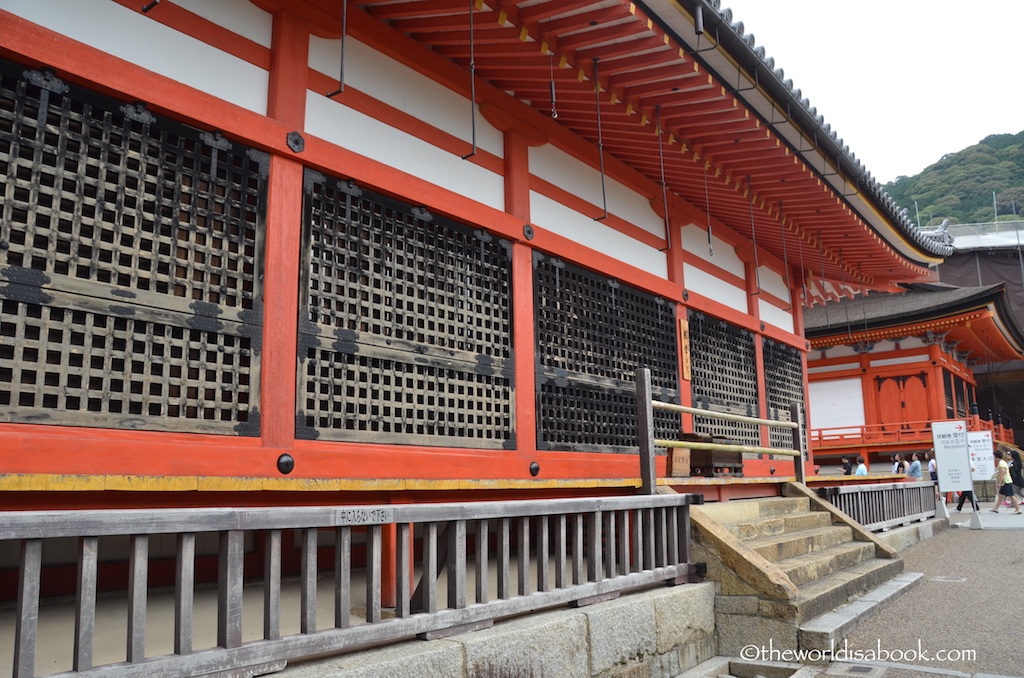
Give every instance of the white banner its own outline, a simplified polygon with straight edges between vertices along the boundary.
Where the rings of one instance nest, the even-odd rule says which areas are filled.
[[[968,433],[965,421],[946,421],[931,423],[939,488],[940,492],[973,490],[973,485],[970,468],[970,454],[968,444]]]
[[[971,460],[974,466],[972,474],[973,480],[989,480],[995,474],[995,466],[993,452],[992,432],[987,431],[970,432],[968,436],[968,442]]]

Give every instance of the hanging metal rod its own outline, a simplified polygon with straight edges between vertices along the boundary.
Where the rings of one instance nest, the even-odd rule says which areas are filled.
[[[595,86],[595,99],[597,119],[598,135],[598,144],[600,168],[603,211],[603,216],[595,217],[593,221],[599,221],[608,218],[606,184],[605,163],[603,149],[603,140],[600,101],[600,84],[598,70],[599,57],[593,59],[593,74]]]
[[[142,7],[142,12],[147,13],[154,8],[160,3],[160,0],[153,0],[147,4]]]
[[[669,208],[667,200],[667,187],[665,173],[665,167],[663,143],[663,131],[661,125],[660,105],[655,105],[659,154],[660,172],[664,218],[665,235],[666,239],[666,247],[659,251],[666,251],[671,250],[672,246],[671,224],[669,214]]]
[[[471,125],[472,149],[469,154],[461,156],[463,160],[473,157],[477,154],[476,106],[476,88],[475,65],[475,33],[474,18],[475,0],[470,0],[469,19],[470,43],[470,66],[469,70],[470,74],[471,94],[470,98],[471,110]]]
[[[755,276],[755,280],[757,287],[757,292],[750,294],[752,296],[761,294],[761,288],[759,274],[759,262],[753,204],[753,194],[750,175],[747,175],[747,181],[748,201],[750,218],[750,222],[752,233],[752,239],[754,258]]]
[[[339,73],[339,85],[336,91],[326,94],[327,98],[332,98],[344,92],[344,73],[347,31],[347,12],[348,0],[342,0],[342,19],[341,42],[340,70]]]

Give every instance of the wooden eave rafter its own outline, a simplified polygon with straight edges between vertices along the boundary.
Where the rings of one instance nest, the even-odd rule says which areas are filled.
[[[930,270],[904,257],[868,224],[879,215],[857,215],[819,173],[828,171],[830,160],[814,152],[813,133],[804,134],[809,143],[794,148],[732,93],[755,84],[720,81],[691,54],[692,46],[681,43],[636,5],[620,0],[615,6],[596,0],[542,0],[525,6],[512,0],[474,0],[474,55],[478,76],[537,112],[526,122],[538,128],[557,125],[594,145],[597,140],[594,69],[597,58],[604,152],[647,177],[649,197],[660,202],[660,152],[664,154],[668,187],[682,214],[707,209],[712,217],[748,239],[756,232],[757,244],[781,260],[785,251],[790,265],[803,261],[806,270],[816,269],[824,258],[826,279],[885,290],[892,282],[932,278]],[[373,31],[387,30],[453,62],[466,73],[460,94],[469,95],[470,0],[411,0],[400,2],[354,0],[350,4],[349,34],[359,39],[362,14],[389,25]],[[335,0],[250,0],[267,11],[287,10],[307,19],[315,35],[339,37],[341,4]],[[551,120],[550,82],[555,82],[557,119]],[[478,90],[478,96],[489,105],[512,107]],[[903,248],[912,246],[892,227]],[[663,134],[653,122],[660,112]],[[775,107],[785,112],[787,102],[779,101]],[[754,204],[753,227],[749,205]]]

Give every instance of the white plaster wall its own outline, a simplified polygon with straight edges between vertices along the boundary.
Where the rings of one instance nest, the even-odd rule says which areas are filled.
[[[862,384],[859,378],[826,381],[809,382],[809,427],[815,429],[830,428],[859,427],[865,425],[865,420]]]
[[[733,246],[717,238],[712,230],[712,237],[713,255],[709,251],[707,231],[699,226],[691,224],[683,227],[681,231],[681,242],[684,250],[744,280],[746,275],[744,262],[737,256]]]
[[[308,133],[399,170],[424,179],[434,184],[499,210],[504,210],[504,182],[503,177],[428,143],[312,91],[307,91],[306,129]]]
[[[665,254],[607,226],[539,193],[531,192],[531,220],[534,224],[606,255],[659,277],[667,279],[668,272]]]
[[[550,144],[529,148],[530,173],[586,201],[600,209],[603,205],[600,172],[574,157]],[[635,192],[624,185],[606,176],[605,185],[609,213],[659,237],[665,237],[664,220],[654,210],[648,198]]]
[[[193,13],[267,48],[271,48],[273,21],[273,16],[257,7],[249,0],[173,0],[175,4]]]
[[[472,143],[471,101],[414,70],[350,37],[346,41],[345,64],[345,84],[436,128],[468,143]],[[340,69],[341,41],[310,36],[309,67],[337,80]],[[476,114],[477,147],[502,158],[504,150],[504,138],[502,133],[490,125],[477,110]]]
[[[269,72],[108,0],[0,0],[0,8],[63,35],[249,110],[265,115],[268,96]]]
[[[786,301],[790,301],[790,291],[787,287],[783,276],[775,271],[765,266],[758,266],[758,279],[760,283],[761,289],[770,293],[780,299]]]
[[[928,354],[919,354],[921,355],[905,356],[885,359],[873,360],[869,362],[870,366],[875,367],[893,365],[918,363],[923,362],[929,362],[930,358]]]
[[[762,299],[758,299],[758,306],[760,318],[764,322],[794,334],[794,323],[792,314]]]
[[[856,362],[828,365],[809,367],[807,371],[809,374],[826,373],[849,370],[852,369],[860,369],[860,362]]]
[[[747,299],[748,295],[746,291],[728,283],[694,266],[684,263],[684,280],[686,289],[702,295],[736,310],[744,314],[749,314]]]

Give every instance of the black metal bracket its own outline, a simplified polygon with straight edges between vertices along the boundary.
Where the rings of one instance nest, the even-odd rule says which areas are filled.
[[[287,145],[293,152],[298,153],[304,151],[305,145],[304,137],[298,131],[292,131],[287,134],[286,141]]]

